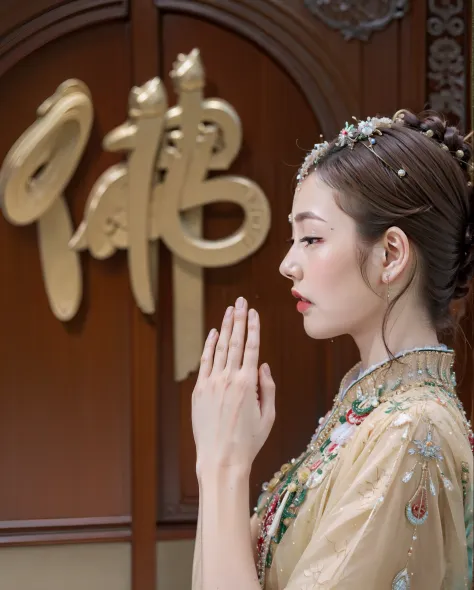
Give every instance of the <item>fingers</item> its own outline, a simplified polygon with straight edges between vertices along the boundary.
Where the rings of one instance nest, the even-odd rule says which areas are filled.
[[[212,369],[214,356],[214,350],[216,345],[218,332],[214,329],[212,329],[209,334],[204,347],[203,353],[201,357],[200,369],[199,371],[198,380],[203,379],[209,377]]]
[[[232,306],[227,308],[223,320],[220,334],[215,351],[214,358],[214,363],[212,371],[221,371],[225,368],[227,360],[230,336],[231,337],[233,322],[234,309]]]
[[[244,367],[250,370],[257,371],[260,340],[260,332],[259,317],[256,311],[252,309],[247,315],[247,301],[239,296],[235,308],[229,307],[225,313],[219,338],[213,352],[213,362],[211,361],[210,367],[206,364],[207,360],[203,361],[206,366],[202,371],[202,375],[219,372],[226,368],[232,370],[237,370]],[[248,332],[247,341],[245,342],[246,325],[248,321]],[[206,343],[205,352],[207,354],[208,343]]]
[[[275,385],[268,364],[265,364],[260,367],[259,374],[260,400],[261,417],[265,420],[270,428],[273,424],[275,417]]]
[[[260,326],[258,313],[254,309],[250,309],[248,316],[248,334],[244,352],[244,356],[242,365],[242,369],[246,369],[252,371],[257,371],[260,342]]]
[[[227,368],[233,370],[240,369],[242,362],[242,357],[244,345],[247,315],[247,303],[245,299],[240,296],[237,300],[233,316],[233,326],[232,333],[229,344],[229,348],[227,358]]]

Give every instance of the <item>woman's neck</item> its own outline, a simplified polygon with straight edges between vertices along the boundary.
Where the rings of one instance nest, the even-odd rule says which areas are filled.
[[[396,309],[393,310],[385,329],[385,343],[381,329],[362,331],[353,337],[359,349],[361,361],[362,370],[382,362],[388,358],[387,348],[394,355],[406,350],[418,348],[439,346],[439,341],[436,331],[423,316],[412,308],[411,313],[403,313],[397,316]]]

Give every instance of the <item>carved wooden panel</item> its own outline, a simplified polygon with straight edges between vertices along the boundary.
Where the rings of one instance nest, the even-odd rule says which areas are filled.
[[[444,112],[449,119],[459,124],[462,129],[466,129],[466,117],[469,110],[466,103],[469,89],[469,24],[470,8],[468,0],[440,2],[436,0],[427,0],[427,95],[430,106],[439,111]]]
[[[77,538],[99,535],[101,529],[111,527],[112,535],[125,538],[130,522],[130,390],[131,386],[130,327],[131,304],[125,258],[118,255],[105,266],[89,257],[82,258],[87,301],[75,319],[65,325],[51,315],[42,282],[35,226],[17,227],[11,225],[0,215],[0,308],[2,369],[0,373],[0,470],[4,484],[0,488],[0,520],[5,534],[13,543],[17,536],[32,540],[43,530],[77,529]],[[49,43],[23,59],[20,67],[13,68],[1,77],[0,110],[2,117],[2,133],[0,139],[0,162],[23,131],[35,120],[37,106],[73,73],[89,86],[94,100],[95,118],[91,136],[79,168],[66,190],[66,198],[76,226],[81,220],[86,197],[99,174],[120,157],[103,152],[101,146],[102,133],[123,121],[131,82],[131,69],[125,24],[111,23],[75,33]],[[113,61],[118,70],[111,77],[109,67]]]
[[[254,43],[277,62],[298,85],[314,111],[320,113],[322,131],[327,134],[333,134],[338,127],[339,122],[347,113],[358,111],[357,92],[345,92],[345,76],[355,64],[350,55],[342,68],[335,68],[334,53],[338,40],[326,36],[324,28],[315,26],[313,20],[308,18],[308,11],[299,0],[290,4],[282,0],[256,3],[252,0],[232,0],[228,3],[217,0],[155,0],[155,4],[166,14],[168,10],[199,17],[231,30],[243,38]]]
[[[341,32],[346,40],[357,39],[367,41],[373,32],[383,30],[394,18],[402,19],[409,9],[409,0],[381,0],[362,4],[357,0],[333,0],[329,2],[325,0],[305,0],[305,4],[314,15],[321,19],[326,25]]]
[[[8,0],[0,5],[0,75],[26,56],[53,40],[76,30],[99,23],[126,17],[128,9],[128,0]]]

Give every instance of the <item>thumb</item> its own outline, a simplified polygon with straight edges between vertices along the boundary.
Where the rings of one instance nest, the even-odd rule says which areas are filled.
[[[266,363],[260,367],[259,374],[260,402],[261,414],[263,418],[268,420],[272,426],[275,418],[275,384],[272,377],[269,365]]]

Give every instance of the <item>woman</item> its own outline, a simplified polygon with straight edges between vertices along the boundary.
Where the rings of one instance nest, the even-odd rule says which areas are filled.
[[[473,241],[474,217],[473,189],[468,177],[471,150],[458,131],[432,112],[418,116],[401,110],[393,117],[349,123],[331,143],[317,144],[301,168],[290,217],[293,238],[279,271],[291,281],[308,336],[319,339],[351,334],[360,350],[361,362],[344,377],[334,403],[301,455],[283,466],[266,485],[249,527],[249,471],[273,424],[275,387],[268,365],[258,366],[260,319],[242,297],[226,312],[220,332],[212,330],[207,340],[193,397],[193,430],[196,443],[200,504],[193,576],[193,590],[369,590],[420,590],[472,588],[472,430],[455,392],[454,354],[437,340],[439,331],[449,326],[450,301],[466,295],[474,269]]]

